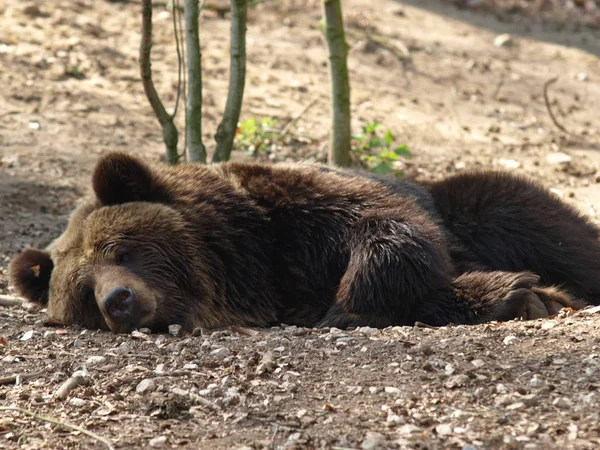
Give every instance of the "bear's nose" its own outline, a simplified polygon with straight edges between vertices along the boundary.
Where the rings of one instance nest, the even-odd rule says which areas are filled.
[[[104,309],[110,318],[119,321],[126,321],[130,319],[133,313],[135,304],[135,294],[131,289],[123,287],[115,287],[104,297],[103,301]]]

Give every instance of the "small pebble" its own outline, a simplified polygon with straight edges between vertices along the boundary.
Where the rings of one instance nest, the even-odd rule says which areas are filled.
[[[164,436],[160,436],[150,440],[149,443],[150,447],[156,448],[160,448],[164,447],[168,439]]]
[[[376,386],[372,386],[368,388],[369,392],[372,394],[377,394],[379,392],[379,388],[375,387]]]
[[[461,375],[455,375],[449,378],[447,382],[443,385],[447,388],[450,389],[457,387],[461,387],[465,385],[469,380],[468,376],[464,374],[459,374]]]
[[[536,394],[529,394],[521,397],[521,401],[528,407],[535,406],[538,404],[538,398]]]
[[[46,340],[53,341],[55,340],[60,336],[54,331],[47,330],[49,331],[45,331],[43,336]]]
[[[534,388],[539,388],[543,387],[545,383],[544,382],[538,375],[534,375],[531,379],[529,383],[530,386]]]
[[[182,326],[178,324],[171,324],[173,325],[169,325],[168,330],[169,334],[170,334],[175,337],[180,337],[182,334]]]
[[[498,47],[506,47],[511,45],[512,43],[512,36],[507,33],[497,35],[494,40],[494,45]]]
[[[156,390],[157,386],[154,380],[152,379],[144,379],[138,384],[136,388],[136,392],[141,394],[147,392],[152,392]]]
[[[26,332],[25,332],[21,338],[20,340],[22,341],[26,341],[31,339],[34,335],[34,330],[30,330]]]
[[[102,356],[91,356],[87,359],[86,364],[86,365],[93,366],[97,365],[102,364],[105,362],[106,362],[106,357]]]
[[[385,441],[385,437],[382,434],[374,432],[367,432],[366,439],[362,442],[361,447],[362,450],[373,450],[381,447],[382,443]]]
[[[401,416],[393,414],[389,414],[386,420],[389,423],[403,424],[405,423],[405,419]]]
[[[508,410],[511,411],[516,410],[520,410],[525,408],[525,403],[521,402],[516,402],[506,406],[507,411]]]
[[[558,408],[563,409],[567,409],[571,408],[572,404],[572,403],[568,398],[564,397],[560,397],[556,399],[555,399],[552,404]]]
[[[85,406],[86,402],[84,399],[74,397],[70,399],[69,400],[69,404],[75,407],[81,407]]]
[[[400,435],[408,435],[421,432],[421,428],[412,424],[406,424],[401,427],[398,431]]]
[[[515,336],[512,335],[505,337],[503,341],[503,344],[507,346],[510,345],[515,344],[518,340],[519,339]]]
[[[129,353],[131,351],[131,347],[130,346],[127,342],[123,342],[122,344],[113,351],[116,353],[122,355]]]
[[[451,413],[451,417],[456,419],[463,420],[472,417],[472,414],[469,413],[459,409],[456,410]]]
[[[225,347],[222,347],[211,351],[210,354],[211,355],[222,358],[226,358],[226,357],[230,356],[231,353],[229,349]]]
[[[385,392],[389,394],[398,394],[402,391],[398,388],[389,386],[384,388]]]
[[[132,338],[148,341],[150,339],[148,335],[137,330],[133,330],[131,333]]]
[[[444,436],[447,435],[452,434],[452,429],[450,425],[448,424],[439,424],[441,425],[437,425],[435,429],[438,435]]]
[[[495,387],[496,392],[499,393],[506,393],[509,391],[507,387],[505,385],[498,383]]]
[[[483,360],[479,359],[474,359],[476,360],[472,360],[471,363],[474,367],[479,368],[483,367],[485,364],[485,362]]]

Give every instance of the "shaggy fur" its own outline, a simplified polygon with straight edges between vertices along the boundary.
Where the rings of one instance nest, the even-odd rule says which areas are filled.
[[[58,322],[125,333],[141,326],[161,330],[176,322],[187,329],[228,325],[265,326],[282,323],[304,326],[370,326],[409,325],[419,321],[436,326],[452,323],[473,324],[496,320],[543,318],[565,306],[575,308],[600,302],[600,246],[597,228],[551,194],[524,178],[493,172],[466,174],[425,185],[357,172],[337,170],[310,164],[270,165],[230,163],[210,165],[149,166],[128,154],[111,153],[99,160],[91,180],[95,194],[74,211],[66,231],[45,250],[27,249],[11,261],[9,278],[17,291],[31,301],[48,305],[48,315]]]

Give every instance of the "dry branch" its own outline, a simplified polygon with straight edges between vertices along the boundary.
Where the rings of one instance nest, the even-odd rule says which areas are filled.
[[[40,415],[32,411],[22,408],[10,406],[0,406],[0,411],[12,411],[21,413],[42,421],[48,422],[70,430],[77,431],[102,443],[110,450],[114,450],[114,448],[111,441],[94,433],[76,425],[75,425],[52,418]]]
[[[147,98],[162,128],[163,138],[166,148],[166,159],[169,164],[176,164],[178,161],[178,153],[177,149],[178,133],[173,121],[173,116],[168,114],[163,105],[154,86],[152,78],[151,63],[152,31],[152,4],[151,0],[142,0],[142,19],[140,53],[140,69],[143,87]]]
[[[548,90],[550,85],[554,83],[558,80],[558,77],[555,77],[545,82],[543,90],[545,103],[549,115],[554,125],[562,131],[567,134],[571,134],[563,125],[559,123],[552,110],[548,95]]]
[[[17,297],[6,295],[0,295],[0,306],[15,306],[20,305],[24,303],[24,301]]]
[[[287,123],[281,131],[280,134],[281,137],[285,136],[289,131],[294,124],[311,108],[316,103],[318,99],[316,98],[309,103],[296,115]]]
[[[37,378],[47,372],[46,370],[39,371],[27,374],[20,374],[12,375],[0,378],[0,385],[6,385],[15,383],[19,380],[24,381]]]
[[[348,48],[345,37],[341,5],[340,0],[323,0],[323,13],[325,21],[325,34],[329,52],[329,59],[330,79],[332,94],[332,120],[328,159],[329,165],[346,166],[350,164],[351,127],[350,114],[350,90],[347,63]]]
[[[231,28],[230,61],[229,90],[225,109],[222,120],[217,130],[215,137],[217,144],[215,153],[213,157],[213,162],[225,161],[229,160],[238,123],[244,94],[246,71],[246,33],[247,11],[247,0],[231,0]]]

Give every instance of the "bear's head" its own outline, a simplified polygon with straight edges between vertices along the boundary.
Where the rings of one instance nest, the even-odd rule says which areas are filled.
[[[189,318],[189,296],[202,296],[209,283],[203,283],[201,266],[202,244],[196,240],[186,225],[189,221],[174,206],[163,175],[135,158],[123,153],[110,153],[99,160],[92,177],[94,194],[75,210],[64,233],[44,250],[26,249],[12,260],[9,267],[9,278],[16,291],[29,301],[47,307],[48,317],[65,325],[77,324],[87,328],[100,328],[119,333],[142,327],[161,329],[173,323],[184,325]]]

